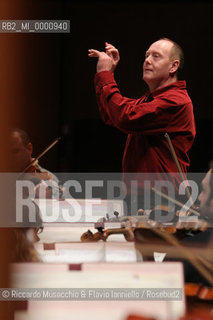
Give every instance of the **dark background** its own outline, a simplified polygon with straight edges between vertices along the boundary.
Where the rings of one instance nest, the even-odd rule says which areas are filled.
[[[10,102],[19,114],[13,121],[13,126],[22,128],[30,134],[34,147],[34,156],[38,155],[55,137],[61,136],[61,140],[39,163],[53,172],[112,172],[121,171],[121,162],[126,136],[117,130],[104,124],[100,118],[94,92],[93,78],[95,72],[96,60],[87,57],[89,47],[104,51],[104,41],[111,43],[119,49],[121,60],[116,70],[115,77],[123,96],[139,98],[147,89],[142,79],[142,66],[145,52],[151,43],[161,37],[168,37],[180,44],[185,52],[185,64],[182,78],[187,79],[187,88],[193,102],[197,129],[197,136],[190,154],[191,162],[190,172],[197,172],[207,171],[208,163],[213,156],[211,145],[213,116],[212,93],[213,46],[212,42],[213,20],[213,5],[208,2],[185,2],[123,1],[118,2],[104,1],[92,2],[46,1],[24,1],[19,5],[14,5],[14,13],[0,19],[70,19],[71,30],[69,34],[0,34],[0,40],[7,38],[16,48],[14,54],[16,72],[18,76],[13,82],[13,75],[10,71],[11,89]]]

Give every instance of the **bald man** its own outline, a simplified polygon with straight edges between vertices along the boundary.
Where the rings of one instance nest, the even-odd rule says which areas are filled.
[[[124,97],[120,92],[117,84],[114,78],[114,71],[120,59],[118,50],[112,45],[106,42],[105,45],[105,52],[101,52],[93,49],[89,49],[89,57],[98,57],[97,72],[95,76],[95,85],[97,101],[99,106],[100,113],[106,124],[115,126],[115,127],[128,135],[123,157],[123,173],[134,173],[130,178],[138,177],[138,173],[155,173],[157,178],[162,173],[178,172],[176,166],[172,158],[168,144],[164,136],[165,132],[169,134],[182,170],[185,173],[190,164],[188,154],[194,140],[195,134],[195,125],[192,102],[187,92],[185,81],[178,81],[178,70],[183,67],[183,52],[179,45],[167,38],[163,38],[153,43],[146,52],[143,67],[143,79],[149,87],[149,91],[139,99],[132,99]],[[179,176],[175,175],[174,180],[176,185],[180,183]],[[128,178],[126,178],[127,190],[131,194]],[[141,189],[143,189],[143,178],[140,177]]]

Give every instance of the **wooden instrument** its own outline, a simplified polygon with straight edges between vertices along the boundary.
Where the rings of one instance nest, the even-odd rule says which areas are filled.
[[[33,168],[37,165],[39,159],[51,149],[61,138],[59,137],[57,138],[48,146],[34,159],[32,161],[23,171],[22,173],[28,172],[32,172],[28,170],[32,170],[30,169]]]

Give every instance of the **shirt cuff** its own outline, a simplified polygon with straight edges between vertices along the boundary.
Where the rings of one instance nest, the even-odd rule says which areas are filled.
[[[115,82],[114,78],[114,74],[113,74],[109,71],[101,71],[103,72],[96,73],[94,79],[94,83],[96,88],[98,89],[103,87],[103,86],[108,84],[111,83]]]

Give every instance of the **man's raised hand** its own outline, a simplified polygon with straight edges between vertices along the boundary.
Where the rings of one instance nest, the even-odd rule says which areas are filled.
[[[120,59],[119,51],[111,44],[110,44],[107,42],[105,42],[105,45],[106,53],[112,58],[113,62],[113,73]]]
[[[88,50],[89,52],[88,56],[91,57],[96,57],[98,58],[97,67],[97,72],[105,71],[109,71],[112,73],[113,73],[120,59],[119,53],[117,49],[112,45],[106,42],[105,45],[106,52],[101,52],[97,50],[91,49]]]
[[[89,53],[88,56],[91,57],[96,57],[98,58],[97,67],[97,72],[108,71],[112,72],[113,74],[113,61],[111,57],[104,52],[101,52],[97,50],[92,49],[88,49]]]

